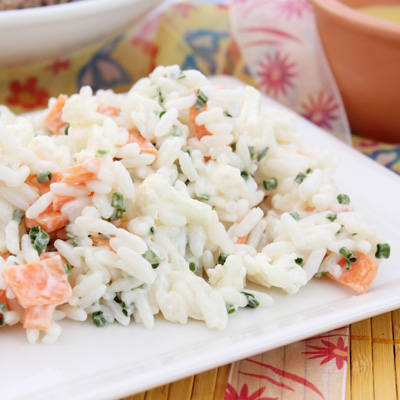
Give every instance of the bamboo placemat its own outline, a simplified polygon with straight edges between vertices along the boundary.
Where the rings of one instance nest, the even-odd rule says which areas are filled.
[[[400,400],[400,310],[390,312],[350,325],[349,350],[347,375],[346,394],[345,400]],[[218,368],[138,394],[124,398],[123,400],[223,400],[230,370],[230,365]]]

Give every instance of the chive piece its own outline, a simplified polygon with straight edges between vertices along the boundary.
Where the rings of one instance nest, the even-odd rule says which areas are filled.
[[[191,150],[188,148],[184,150],[190,157],[191,155]]]
[[[29,235],[31,242],[32,245],[38,252],[40,254],[45,250],[50,240],[50,237],[40,226],[36,225],[29,230]]]
[[[337,216],[337,214],[335,213],[328,213],[330,214],[326,215],[326,218],[332,222],[336,220]]]
[[[136,308],[134,303],[127,305],[124,303],[123,302],[124,306],[122,310],[123,314],[127,317],[131,316],[135,310]]]
[[[109,151],[109,149],[99,148],[96,153],[96,157],[100,157],[107,154]]]
[[[270,178],[263,180],[263,186],[265,190],[272,190],[277,188],[277,179],[275,178]]]
[[[77,238],[78,237],[72,234],[68,233],[67,232],[66,236],[68,239],[72,239],[73,240]]]
[[[353,252],[346,247],[341,247],[339,251],[339,252],[346,260],[345,269],[350,269],[351,265],[351,263],[353,263],[357,261],[357,258]]]
[[[151,235],[155,235],[156,231],[156,229],[153,225],[151,228],[150,226],[149,232]]]
[[[160,87],[156,87],[158,88],[155,90],[157,90],[158,100],[160,104],[163,104],[164,100],[161,88]]]
[[[55,252],[58,250],[53,246],[51,247],[46,251],[51,252]]]
[[[203,200],[208,201],[210,200],[210,196],[206,194],[201,194],[197,196],[199,198]]]
[[[269,147],[268,146],[266,147],[259,153],[257,157],[257,161],[260,162],[266,155],[268,151]]]
[[[0,314],[4,314],[7,310],[8,312],[8,308],[6,304],[5,303],[1,303],[0,301]]]
[[[37,179],[38,183],[46,183],[51,182],[53,174],[49,171],[40,171],[37,175]]]
[[[157,268],[162,260],[160,258],[149,246],[148,249],[142,256],[143,257],[152,265],[153,269]]]
[[[123,194],[118,192],[114,192],[112,196],[111,206],[116,208],[117,210],[126,211],[126,207],[125,198]]]
[[[306,175],[302,172],[300,172],[296,177],[294,180],[295,182],[299,184],[303,182],[303,181],[306,177]]]
[[[78,243],[75,241],[74,241],[71,243],[72,247],[78,247]]]
[[[218,264],[224,265],[225,262],[228,256],[227,254],[222,252],[222,254],[221,252],[218,258]]]
[[[297,222],[299,219],[299,214],[296,212],[292,212],[288,214],[291,215],[293,219],[295,219]]]
[[[65,263],[64,266],[65,271],[68,277],[71,273],[72,271],[72,268],[70,264],[69,263]]]
[[[70,125],[67,125],[65,128],[64,132],[65,133],[63,134],[68,136],[70,127]]]
[[[197,98],[196,102],[194,106],[196,110],[198,110],[202,109],[209,99],[207,97],[199,88],[196,94]]]
[[[182,70],[180,70],[176,72],[173,72],[171,75],[172,78],[178,80],[183,79],[187,76],[185,74]]]
[[[17,209],[15,211],[14,209],[12,216],[12,220],[17,222],[18,224],[21,223],[22,219],[25,214],[25,212],[23,210]]]
[[[110,235],[107,235],[102,233],[99,235],[104,238],[109,240],[110,239],[114,236]]]
[[[92,318],[94,324],[98,327],[102,327],[106,325],[107,323],[106,319],[102,311],[98,311],[91,314],[90,315],[91,319]]]
[[[260,304],[255,298],[253,294],[246,292],[240,292],[246,296],[247,300],[248,303],[246,307],[253,308],[257,308]]]
[[[255,147],[253,146],[248,146],[250,157],[250,159],[253,159],[255,154]]]
[[[233,314],[236,310],[236,309],[233,305],[229,304],[227,306],[226,304],[227,313],[229,314]]]
[[[390,257],[390,253],[391,249],[389,244],[385,243],[383,244],[377,244],[377,247],[375,255],[376,258],[384,258],[386,259]]]
[[[346,205],[350,204],[350,199],[348,195],[344,194],[338,194],[337,199],[339,203],[339,204],[343,204]]]
[[[315,276],[316,277],[318,278],[326,275],[327,273],[326,271],[323,271],[316,273]]]
[[[182,134],[182,130],[180,126],[174,124],[172,127],[172,135],[175,136],[181,136]]]
[[[196,264],[194,262],[190,262],[189,265],[189,269],[193,272],[197,271],[196,270]]]
[[[233,142],[231,145],[232,151],[235,152],[236,150],[237,142]]]
[[[294,260],[296,264],[302,267],[303,265],[303,258],[299,257],[298,257]]]
[[[310,174],[312,171],[311,167],[310,169],[309,167],[306,171],[306,174]]]
[[[228,117],[233,118],[231,114],[228,112],[226,110],[224,114]]]
[[[248,171],[244,170],[242,171],[241,172],[241,177],[245,180],[247,181],[249,179],[250,175]]]
[[[165,109],[164,111],[160,112],[159,117],[160,118],[166,113]]]

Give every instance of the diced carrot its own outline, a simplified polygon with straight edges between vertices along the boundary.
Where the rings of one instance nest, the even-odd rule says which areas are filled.
[[[57,211],[61,210],[62,206],[71,201],[75,199],[74,197],[57,195],[53,195],[53,210]]]
[[[44,305],[42,306],[30,307],[26,309],[25,314],[24,323],[23,327],[26,329],[32,329],[45,330],[49,328],[51,324],[53,314],[55,309],[55,305]]]
[[[100,104],[97,110],[97,112],[109,117],[115,117],[119,115],[120,114],[120,110],[117,108],[116,107],[104,104]]]
[[[100,247],[106,247],[110,250],[113,251],[109,243],[109,239],[106,238],[100,235],[96,235],[98,236],[91,236],[91,239],[93,243],[93,246]]]
[[[7,258],[12,254],[9,252],[4,252],[6,253],[1,253],[0,256],[1,257],[5,260],[7,260]],[[1,293],[1,289],[0,291]]]
[[[235,242],[235,244],[246,244],[249,236],[247,233],[247,235],[240,237],[237,238]]]
[[[377,260],[360,252],[356,252],[355,254],[357,261],[351,264],[350,269],[345,269],[346,261],[344,257],[339,263],[341,267],[341,276],[337,278],[329,273],[327,274],[331,279],[335,280],[361,294],[366,292],[368,288],[373,281],[378,271],[378,264]]]
[[[75,185],[84,183],[95,178],[101,166],[101,160],[98,158],[94,158],[79,164],[62,169],[54,173],[53,176],[52,182],[60,182],[65,183],[71,185]]]
[[[37,180],[37,175],[35,174],[31,175],[29,175],[26,181],[28,183],[38,188],[39,190],[39,194],[42,195],[48,192],[49,192],[51,182],[39,183]]]
[[[212,135],[205,127],[204,125],[197,125],[196,121],[195,120],[198,115],[206,109],[206,105],[203,105],[203,107],[199,109],[196,109],[193,105],[189,110],[189,117],[190,125],[192,128],[195,135],[198,140],[201,140],[202,137]]]
[[[49,111],[44,119],[44,123],[48,130],[54,134],[58,134],[62,128],[66,127],[67,125],[62,119],[62,111],[66,101],[69,98],[65,95],[61,94],[57,99],[57,100],[53,106]]]
[[[158,152],[155,146],[149,141],[144,138],[137,129],[132,129],[130,130],[129,131],[129,135],[127,143],[136,143],[138,144],[140,148],[140,152],[143,153],[151,154],[157,157],[158,153]]]
[[[56,305],[66,303],[72,296],[72,290],[70,285],[60,256],[56,256],[36,262],[20,265],[12,265],[5,268],[3,274],[6,281],[15,295],[19,303],[22,307],[27,308],[48,305]]]
[[[6,291],[0,289],[0,303],[1,303],[5,304],[8,308],[8,303],[6,295]],[[1,316],[1,312],[0,314]]]
[[[55,231],[63,227],[68,224],[69,220],[67,216],[61,213],[61,211],[53,209],[52,205],[48,206],[38,217],[30,219],[31,218],[25,218],[25,223],[28,228],[38,225],[48,233]]]

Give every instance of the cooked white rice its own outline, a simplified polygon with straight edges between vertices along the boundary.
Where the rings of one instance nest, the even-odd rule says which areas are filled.
[[[189,318],[203,320],[210,329],[226,329],[230,312],[248,306],[252,295],[261,306],[273,306],[267,288],[277,287],[293,295],[314,276],[328,271],[337,278],[341,273],[340,260],[342,247],[374,257],[379,239],[376,229],[350,207],[337,203],[339,191],[332,178],[336,160],[324,152],[304,148],[290,116],[281,111],[261,109],[261,94],[252,87],[233,89],[215,88],[199,71],[180,71],[178,66],[159,67],[148,78],[140,79],[125,96],[101,90],[95,94],[87,87],[67,99],[62,112],[63,127],[53,135],[43,123],[48,110],[39,116],[23,118],[14,116],[6,109],[0,108],[0,251],[0,294],[7,297],[2,323],[9,326],[24,321],[26,314],[3,271],[18,265],[37,262],[43,259],[32,244],[25,218],[36,220],[58,198],[68,197],[59,210],[67,226],[52,235],[49,245],[70,264],[72,270],[68,278],[73,293],[67,302],[57,303],[52,320],[45,330],[27,329],[28,341],[34,342],[41,338],[46,343],[54,342],[62,331],[58,321],[66,317],[80,322],[101,315],[99,324],[118,322],[127,326],[132,320],[152,329],[155,315],[161,313],[167,320],[185,324]],[[56,172],[89,160],[88,169],[94,177],[79,185],[51,181],[47,193],[40,193],[31,178],[42,171]],[[128,139],[136,128],[152,150],[147,152],[144,145]],[[115,192],[122,196],[125,206],[115,218],[116,207],[112,204]],[[263,285],[266,289],[258,291],[245,289],[248,281]],[[12,216],[15,209],[26,212],[22,223]],[[193,117],[188,114],[193,106],[203,108]],[[200,128],[209,132],[201,138],[195,137]],[[337,217],[333,220],[326,217],[334,213]],[[201,89],[203,100],[195,91]]]

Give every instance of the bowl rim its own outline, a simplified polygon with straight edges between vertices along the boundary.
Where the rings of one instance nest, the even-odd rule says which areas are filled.
[[[400,40],[400,24],[395,23],[376,18],[362,13],[341,2],[340,0],[310,0],[314,6],[326,14],[328,14],[343,24],[351,25],[351,27],[360,29],[370,34],[376,34],[393,39]]]
[[[48,22],[49,20],[58,22],[72,18],[84,18],[90,15],[94,15],[101,14],[108,11],[125,7],[130,6],[136,3],[141,3],[147,0],[81,0],[71,2],[31,8],[11,10],[4,10],[0,11],[0,30],[5,28],[35,25]],[[157,0],[153,0],[152,3],[156,3]],[[158,0],[159,3],[162,1]]]

